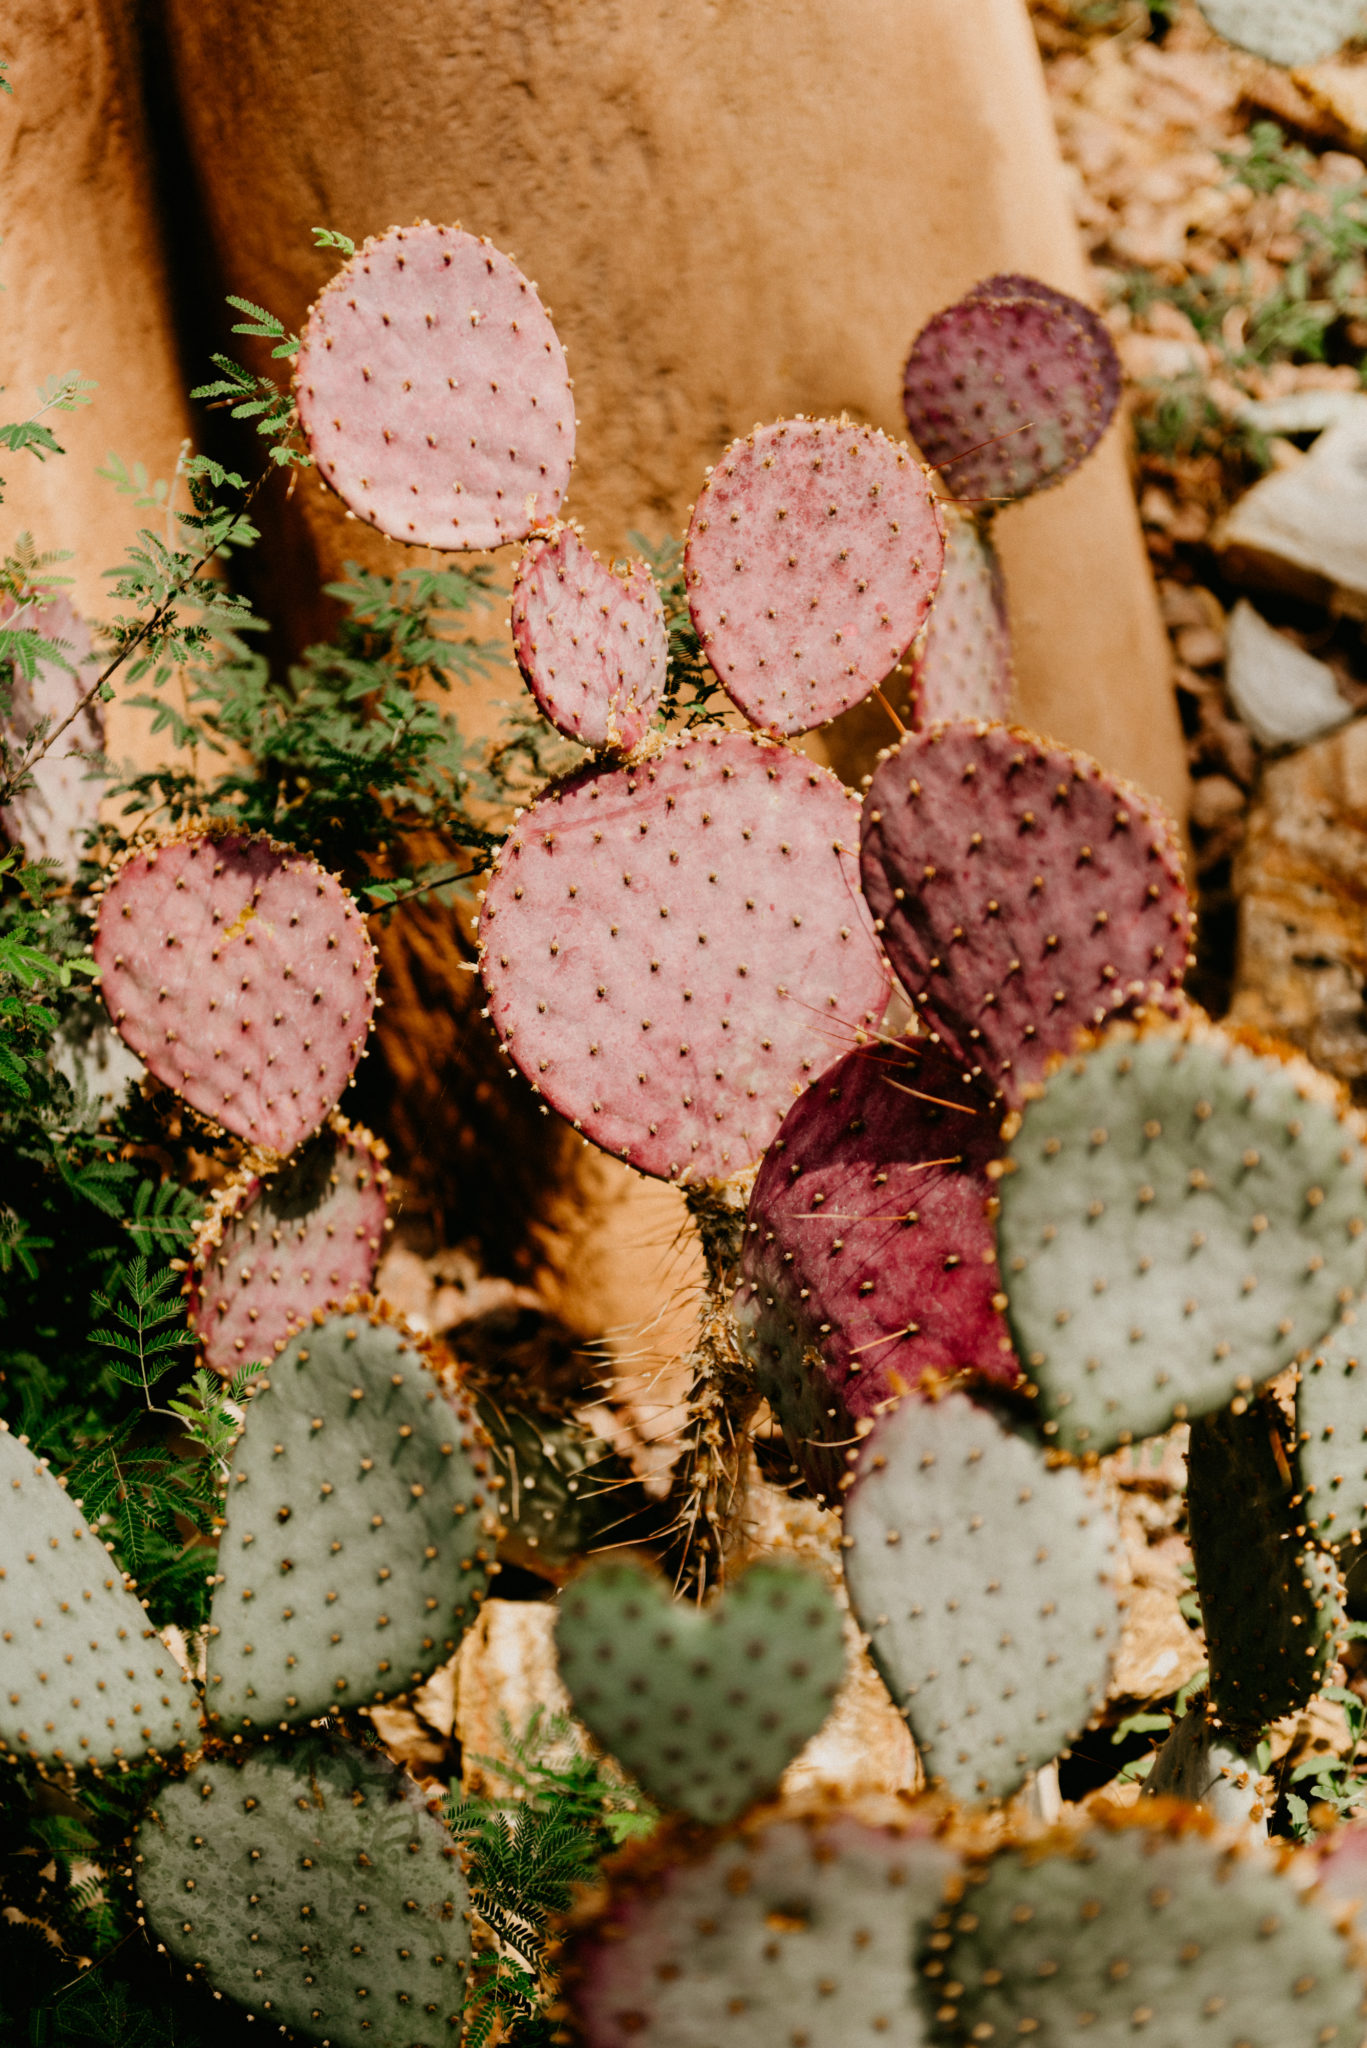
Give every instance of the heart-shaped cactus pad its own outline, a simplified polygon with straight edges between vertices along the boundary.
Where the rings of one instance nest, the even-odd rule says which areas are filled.
[[[684,551],[689,607],[707,656],[726,690],[751,722],[771,733],[794,734],[812,729],[867,696],[893,668],[926,619],[942,568],[944,548],[940,518],[925,470],[909,451],[873,428],[838,422],[796,419],[761,428],[726,450],[699,494]]]
[[[550,1104],[594,1141],[656,1177],[693,1181],[726,1177],[751,1164],[767,1148],[796,1093],[883,1012],[889,985],[859,889],[852,850],[856,801],[826,769],[757,735],[711,730],[679,740],[630,766],[589,768],[523,814],[497,857],[480,920],[480,962],[492,1018],[511,1058]]]
[[[93,948],[104,998],[116,1028],[153,1074],[203,1114],[244,1140],[283,1156],[318,1129],[348,1084],[363,1051],[374,1008],[375,956],[360,912],[341,884],[312,860],[263,837],[231,834],[177,838],[133,853],[117,870],[101,898]]]
[[[557,1655],[577,1717],[655,1801],[713,1825],[733,1819],[773,1791],[786,1767],[826,1721],[843,1677],[845,1650],[840,1610],[825,1584],[802,1566],[763,1561],[749,1566],[705,1609],[672,1598],[663,1579],[631,1558],[593,1563],[562,1593],[556,1631]]]
[[[241,1762],[207,1760],[160,1790],[134,1841],[134,1877],[152,1928],[173,1956],[258,2019],[343,2048],[447,2048],[460,2024],[470,1958],[469,1894],[451,1838],[413,1780],[381,1753],[309,1737],[258,1751]]]
[[[662,695],[667,675],[668,639],[660,595],[644,562],[634,562],[622,576],[600,562],[571,526],[532,538],[519,564],[513,585],[511,615],[514,650],[528,688],[545,717],[562,733],[589,748],[628,753],[645,736]]]
[[[327,1127],[269,1179],[250,1172],[233,1179],[217,1196],[196,1237],[187,1287],[191,1323],[201,1338],[205,1362],[226,1375],[269,1359],[314,1312],[338,1309],[349,1297],[369,1289],[387,1226],[388,1173],[384,1143],[334,1113]]]
[[[1260,1056],[1195,1018],[1185,1028],[1117,1026],[1098,1049],[1066,1062],[1027,1106],[1000,1189],[999,1255],[1017,1347],[1054,1441],[1069,1451],[1100,1454],[1217,1408],[1274,1376],[1320,1341],[1367,1278],[1367,1149],[1329,1081],[1304,1062]]]
[[[1120,1532],[1075,1469],[1051,1469],[1044,1454],[1022,1434],[1009,1432],[962,1393],[952,1393],[937,1402],[905,1401],[875,1429],[862,1448],[845,1506],[845,1569],[852,1605],[895,1703],[906,1716],[929,1775],[961,1801],[1007,1797],[1077,1735],[1103,1700],[1110,1658],[1121,1631],[1114,1575]]]
[[[391,230],[365,243],[330,282],[311,310],[302,334],[294,382],[300,418],[322,475],[354,512],[394,540],[452,550],[492,548],[521,538],[556,515],[568,485],[575,444],[575,409],[562,347],[533,284],[488,239],[427,222]]]

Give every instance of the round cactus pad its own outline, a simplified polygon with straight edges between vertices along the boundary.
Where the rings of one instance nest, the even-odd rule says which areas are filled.
[[[797,418],[763,428],[729,446],[700,491],[685,545],[685,572],[690,610],[710,663],[733,700],[754,724],[773,733],[796,734],[822,724],[869,694],[893,668],[926,619],[942,567],[943,543],[939,514],[924,470],[908,450],[870,427]]]
[[[689,1855],[676,1842],[619,1870],[605,1910],[573,1936],[565,1957],[569,2002],[586,2048],[789,2048],[839,2043],[855,2048],[920,2048],[927,2038],[917,2003],[912,1957],[956,1864],[953,1852],[911,1821],[875,1824],[850,1813],[778,1815]]]
[[[590,748],[629,752],[645,736],[660,701],[667,673],[668,639],[660,596],[645,564],[636,561],[624,577],[603,565],[570,526],[532,539],[523,555],[514,580],[511,610],[513,644],[520,669],[539,708],[558,731]]]
[[[852,1605],[894,1701],[907,1718],[929,1778],[963,1801],[1006,1798],[1079,1733],[1102,1700],[1121,1620],[1113,1579],[1120,1532],[1075,1469],[1050,1469],[1042,1452],[956,1392],[935,1403],[906,1401],[867,1439],[845,1507],[845,1569]]]
[[[1209,1026],[1117,1033],[1098,1050],[1067,1062],[1027,1106],[1000,1191],[999,1254],[1017,1346],[1055,1441],[1070,1450],[1101,1453],[1224,1405],[1279,1372],[1322,1339],[1338,1315],[1342,1293],[1358,1291],[1367,1277],[1367,1153],[1324,1079],[1308,1066],[1255,1055]]]
[[[449,550],[492,548],[521,538],[556,515],[567,488],[575,444],[574,406],[563,350],[533,284],[492,244],[454,227],[423,224],[391,230],[365,243],[330,282],[311,309],[301,340],[294,383],[300,418],[321,473],[353,512],[395,540]]]
[[[199,1231],[191,1257],[187,1290],[191,1323],[201,1340],[205,1363],[228,1376],[271,1357],[301,1324],[370,1287],[387,1225],[387,1174],[383,1144],[335,1114],[327,1127],[269,1179],[245,1173],[221,1191]]]
[[[308,1736],[288,1747],[258,1750],[241,1762],[203,1760],[184,1778],[162,1786],[134,1841],[134,1871],[141,1900],[157,1937],[176,1959],[267,2024],[342,2048],[444,2048],[460,2025],[470,1958],[469,1893],[449,1835],[415,1783],[382,1753]]]
[[[1360,1302],[1349,1308],[1303,1368],[1295,1396],[1303,1493],[1302,1513],[1321,1541],[1337,1549],[1349,1543],[1354,1560],[1367,1517],[1367,1332]]]
[[[1361,0],[1199,0],[1201,11],[1218,34],[1243,49],[1276,64],[1296,69],[1332,58],[1353,35],[1361,32],[1363,14]]]
[[[1051,2047],[1082,2042],[1112,2048],[1138,2041],[1160,2048],[1363,2048],[1362,1985],[1343,1937],[1302,1885],[1245,1842],[1234,1845],[1201,1816],[1157,1800],[1122,1816],[1100,1805],[1088,1829],[1057,1829],[1037,1843],[1004,1848],[977,1870],[962,1912],[943,1916],[949,1944],[926,1943],[921,1965],[937,2015],[936,2042],[977,2047],[1029,2039]]]
[[[247,1405],[245,1426],[232,1455],[208,1652],[207,1703],[214,1720],[229,1728],[265,1727],[388,1698],[423,1680],[452,1654],[484,1595],[499,1526],[488,1487],[490,1458],[472,1409],[459,1395],[448,1401],[412,1338],[374,1315],[353,1311],[308,1328],[287,1345]]]
[[[557,1657],[577,1717],[655,1801],[714,1826],[734,1819],[775,1790],[786,1766],[826,1722],[844,1674],[845,1650],[840,1610],[825,1583],[802,1566],[764,1561],[751,1565],[706,1609],[674,1599],[660,1575],[629,1558],[591,1563],[562,1595],[556,1630]]]
[[[1086,458],[1104,433],[1114,413],[1121,389],[1120,364],[1108,331],[1087,308],[1051,290],[1026,296],[1026,280],[1007,278],[1001,296],[985,296],[995,279],[933,317],[914,342],[904,373],[903,405],[913,438],[956,496],[983,507],[1016,499],[1062,480]]]
[[[508,1053],[550,1104],[594,1141],[650,1175],[694,1181],[733,1174],[763,1153],[804,1079],[824,1068],[885,1005],[888,984],[859,891],[852,850],[856,802],[826,770],[754,735],[709,731],[677,742],[637,765],[589,769],[523,815],[499,854],[480,921],[481,965],[491,1014]]]
[[[284,1156],[320,1126],[351,1079],[364,1047],[374,1007],[375,957],[361,915],[342,885],[310,859],[259,837],[182,838],[135,853],[117,870],[100,903],[94,946],[104,998],[118,1032],[154,1075],[201,1113],[245,1140]]]
[[[21,1439],[0,1422],[0,1754],[69,1768],[130,1762],[148,1752],[172,1752],[197,1740],[199,1714],[193,1689],[80,1509]]]
[[[926,1371],[947,1377],[967,1367],[1010,1382],[1019,1372],[999,1309],[1000,1293],[986,1166],[1001,1151],[997,1115],[943,1050],[922,1039],[901,1044],[875,1041],[846,1055],[819,1078],[790,1110],[759,1170],[749,1208],[735,1312],[759,1385],[783,1425],[795,1460],[828,1496],[844,1470],[844,1453],[823,1448],[850,1442],[855,1420],[877,1414],[889,1397],[914,1389]]]
[[[1007,717],[1013,684],[1012,654],[1002,569],[987,523],[948,508],[945,565],[930,617],[914,644],[911,674],[912,723],[918,731],[948,720],[1001,720]]]
[[[1079,1034],[1144,995],[1179,987],[1186,969],[1191,922],[1175,831],[1163,812],[1087,759],[1006,727],[959,723],[910,736],[878,766],[865,800],[862,839],[862,883],[893,967],[929,1029],[964,1063],[978,1066],[1012,1103],[1045,1070],[1053,1053],[1071,1051]]]

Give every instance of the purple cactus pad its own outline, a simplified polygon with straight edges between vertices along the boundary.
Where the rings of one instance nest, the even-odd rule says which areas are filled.
[[[356,514],[395,540],[449,550],[489,548],[520,539],[555,516],[567,489],[575,442],[574,406],[563,350],[534,286],[485,238],[425,222],[368,240],[329,283],[310,311],[301,340],[294,385],[300,418],[322,475]]]
[[[986,1166],[1002,1151],[995,1108],[943,1048],[921,1041],[868,1043],[829,1068],[790,1110],[760,1169],[749,1207],[735,1314],[761,1389],[783,1425],[795,1460],[819,1492],[833,1497],[846,1460],[828,1445],[849,1445],[855,1424],[934,1373],[938,1380],[968,1370],[1010,1384],[1020,1375],[1004,1322]]]
[[[662,694],[667,673],[668,640],[660,596],[644,563],[634,561],[625,577],[604,566],[570,526],[532,539],[520,562],[512,588],[511,620],[515,653],[530,692],[544,715],[558,731],[590,748],[629,753],[648,731]]]
[[[204,1363],[228,1376],[276,1355],[291,1333],[316,1314],[340,1309],[351,1296],[369,1291],[387,1227],[386,1147],[367,1132],[334,1114],[327,1128],[269,1180],[250,1172],[235,1179],[220,1193],[200,1229],[192,1252],[186,1289],[190,1323],[201,1339]]]
[[[925,621],[943,563],[940,516],[926,473],[909,451],[871,427],[798,418],[762,428],[728,447],[699,494],[684,552],[690,611],[711,665],[733,700],[754,724],[771,733],[797,734],[820,725],[867,696],[892,669]]]
[[[154,1075],[201,1113],[248,1142],[284,1156],[321,1125],[350,1080],[365,1044],[374,1006],[375,956],[359,911],[339,882],[310,859],[261,837],[230,834],[177,839],[135,852],[118,868],[101,899],[93,947],[105,1001],[117,1030]]]
[[[1157,806],[1086,758],[1007,727],[964,723],[912,735],[881,761],[865,799],[861,855],[863,887],[892,965],[930,1033],[1016,1104],[1026,1084],[1041,1077],[1052,1054],[1072,1050],[1079,1031],[1180,984],[1186,970],[1192,922],[1174,827]]]
[[[985,506],[1016,499],[1062,480],[1086,458],[1107,428],[1119,399],[1122,370],[1108,331],[1089,309],[1028,278],[991,279],[929,321],[913,345],[904,374],[904,411],[917,445],[958,497]]]
[[[1001,565],[986,522],[952,509],[947,524],[945,566],[930,618],[914,646],[911,681],[912,723],[917,730],[952,719],[1004,719],[1008,713],[1013,682],[1012,652]]]
[[[712,730],[684,737],[635,765],[589,768],[522,816],[497,858],[480,923],[480,956],[491,1016],[509,1054],[548,1102],[593,1141],[655,1177],[695,1181],[727,1177],[760,1157],[802,1083],[830,1063],[857,1028],[881,1016],[890,983],[872,938],[852,853],[855,801],[827,770],[755,735]]]

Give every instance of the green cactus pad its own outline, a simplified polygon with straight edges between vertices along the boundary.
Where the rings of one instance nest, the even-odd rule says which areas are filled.
[[[1359,1310],[1350,1309],[1302,1370],[1296,1395],[1300,1468],[1304,1492],[1302,1516],[1323,1542],[1337,1549],[1347,1542],[1356,1549],[1367,1521],[1367,1336]]]
[[[1027,1106],[1000,1191],[999,1252],[1013,1334],[1055,1441],[1072,1451],[1102,1453],[1223,1405],[1271,1377],[1320,1340],[1367,1275],[1367,1154],[1326,1081],[1307,1065],[1255,1055],[1212,1027],[1194,1025],[1136,1035],[1122,1027],[1094,1052],[1068,1061]]]
[[[1222,1840],[1204,1817],[1156,1800],[1123,1817],[1098,1818],[1084,1831],[1059,1830],[1035,1844],[1006,1848],[974,1871],[959,1908],[943,1913],[921,1963],[936,2015],[936,2042],[1003,2048],[1024,2040],[1049,2048],[1084,2042],[1091,2048],[1295,2048],[1363,2048],[1362,1987],[1344,1939],[1325,1912],[1262,1851]]]
[[[0,1422],[0,1754],[63,1766],[107,1765],[192,1744],[198,1736],[198,1711],[194,1691],[115,1565],[64,1489],[21,1439]]]
[[[484,1437],[470,1405],[457,1395],[448,1400],[413,1338],[372,1314],[354,1311],[305,1329],[287,1345],[252,1398],[233,1460],[211,1620],[207,1695],[210,1714],[223,1728],[266,1726],[379,1700],[407,1690],[449,1657],[483,1599],[497,1531]]]
[[[1188,1462],[1187,1511],[1197,1587],[1209,1652],[1211,1699],[1220,1718],[1237,1730],[1260,1732],[1271,1721],[1299,1711],[1319,1689],[1332,1656],[1342,1615],[1336,1572],[1330,1560],[1308,1543],[1299,1505],[1299,1488],[1275,1400],[1265,1396],[1242,1411],[1205,1416],[1192,1425]]]
[[[1110,1655],[1121,1629],[1111,1573],[1119,1532],[1074,1469],[1050,1469],[1042,1453],[959,1393],[933,1403],[906,1402],[868,1438],[845,1509],[845,1572],[853,1606],[893,1699],[908,1720],[929,1777],[963,1800],[1006,1797],[1077,1735],[1103,1697]]]
[[[151,1927],[173,1956],[257,2017],[342,2048],[438,2048],[457,2037],[470,1954],[467,1889],[447,1830],[429,1811],[418,1786],[382,1754],[307,1737],[292,1746],[257,1750],[241,1766],[210,1762],[161,1789],[135,1840],[134,1875]]]
[[[489,1437],[492,1460],[507,1478],[499,1503],[505,1530],[499,1544],[500,1559],[562,1584],[588,1553],[657,1535],[668,1512],[647,1494],[626,1458],[581,1422],[503,1406],[485,1391],[477,1399],[477,1410]]]
[[[957,1860],[921,1823],[876,1824],[848,1813],[779,1814],[692,1854],[670,1839],[612,1871],[608,1899],[588,1911],[563,1960],[569,2002],[586,2048],[846,2048],[919,2048],[926,2038],[911,1961],[925,1925],[938,1907]]]
[[[592,1564],[564,1591],[555,1636],[560,1668],[577,1716],[652,1798],[697,1820],[718,1824],[733,1819],[774,1790],[787,1764],[827,1720],[843,1675],[845,1652],[840,1612],[827,1586],[803,1567],[765,1561],[749,1567],[706,1609],[673,1600],[662,1577],[630,1558]]]

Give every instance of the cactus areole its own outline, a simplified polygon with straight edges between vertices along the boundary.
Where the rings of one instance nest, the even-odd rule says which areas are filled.
[[[796,419],[762,428],[727,449],[699,495],[686,543],[685,568],[690,610],[710,663],[733,700],[754,724],[774,734],[796,734],[816,727],[867,696],[890,671],[925,622],[943,566],[944,544],[940,517],[925,471],[908,450],[874,429],[837,422]]]
[[[683,739],[632,767],[589,769],[524,814],[501,850],[484,902],[479,955],[492,1018],[508,1053],[546,1100],[589,1138],[651,1176],[693,1182],[730,1176],[764,1152],[794,1096],[882,1013],[889,987],[855,878],[855,801],[826,770],[755,735],[713,732]]]
[[[243,1139],[284,1156],[319,1128],[351,1079],[365,1045],[374,1007],[375,957],[360,912],[340,883],[310,859],[259,836],[185,837],[137,851],[119,868],[101,900],[94,942],[102,993],[116,1028],[153,1074],[200,1112]]]
[[[310,312],[301,340],[294,387],[300,418],[322,475],[357,515],[395,540],[450,550],[485,549],[520,539],[555,516],[567,488],[574,453],[575,417],[563,349],[532,283],[492,244],[454,227],[421,223],[369,240],[328,284]]]

